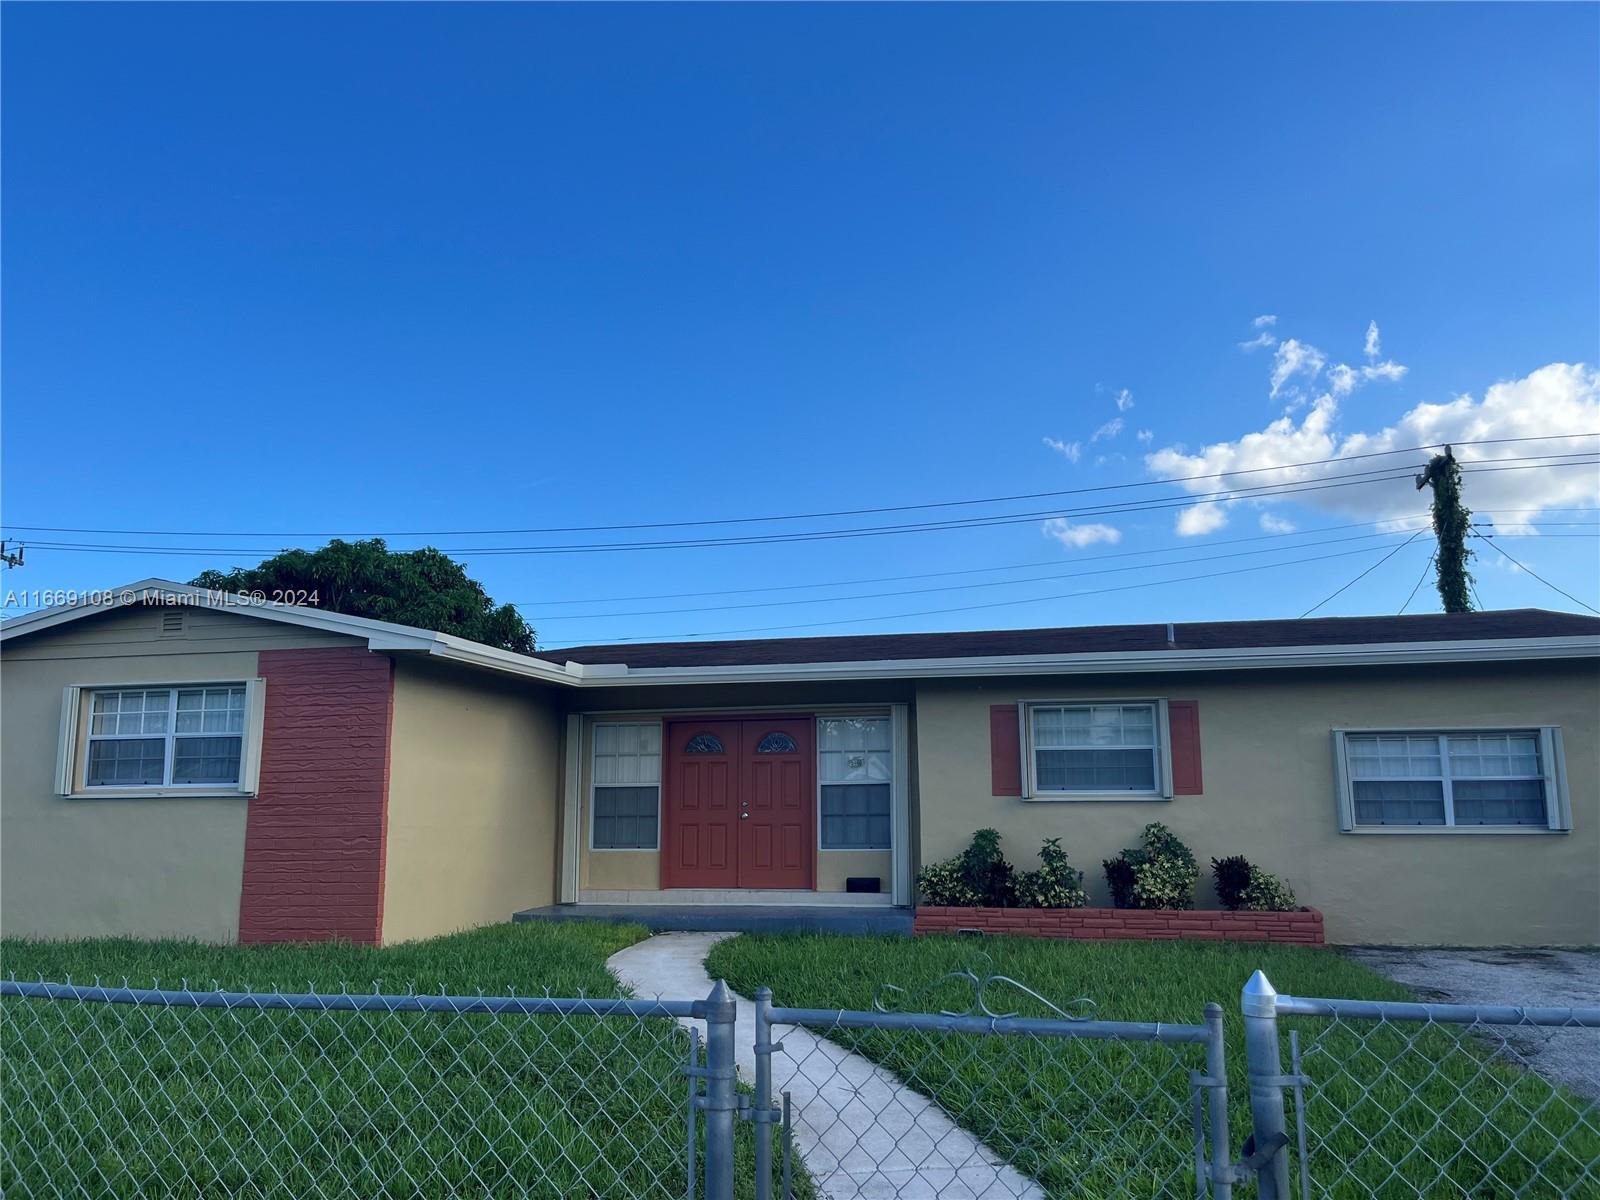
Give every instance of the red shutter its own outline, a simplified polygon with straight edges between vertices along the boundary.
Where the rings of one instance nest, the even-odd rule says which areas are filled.
[[[1175,795],[1196,795],[1203,794],[1200,728],[1197,702],[1190,700],[1169,700],[1168,705],[1173,790]]]
[[[992,705],[990,709],[990,728],[992,795],[1014,797],[1021,795],[1021,756],[1018,705]]]

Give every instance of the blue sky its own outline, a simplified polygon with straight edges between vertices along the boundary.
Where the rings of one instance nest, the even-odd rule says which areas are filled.
[[[663,531],[390,538],[454,550],[497,598],[522,603],[544,644],[743,631],[828,633],[1297,615],[1373,566],[1317,612],[1396,612],[1425,568],[1430,538],[1384,532],[1426,507],[1405,478],[1202,508],[1024,518],[1086,504],[1181,498],[1222,486],[1184,478],[1249,468],[1233,486],[1281,485],[1421,460],[1407,454],[1279,473],[1260,468],[1457,440],[1600,432],[1599,10],[1592,6],[172,6],[10,5],[4,9],[4,533],[31,543],[5,590],[89,588],[246,562],[319,533],[520,529],[718,519],[891,506],[1177,480],[1151,487],[923,512]],[[1504,551],[1586,603],[1600,606],[1600,470],[1582,457],[1600,438],[1486,443],[1472,452],[1515,468],[1469,474],[1468,503],[1490,511]],[[807,531],[1006,514],[1018,519],[976,528],[756,545],[558,554],[486,554],[469,548]],[[1577,608],[1484,545],[1477,586],[1484,605]],[[50,542],[205,548],[206,553],[51,550]],[[37,527],[180,532],[178,536],[42,532]],[[1438,604],[1425,582],[1410,611]]]

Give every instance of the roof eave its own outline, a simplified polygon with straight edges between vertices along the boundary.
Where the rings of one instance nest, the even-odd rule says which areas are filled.
[[[1049,655],[1026,655],[786,664],[744,664],[713,666],[637,668],[608,664],[587,667],[574,663],[581,687],[656,686],[702,683],[820,681],[840,679],[950,678],[1004,675],[1101,674],[1280,669],[1541,660],[1600,657],[1600,636],[1324,646],[1135,651]]]

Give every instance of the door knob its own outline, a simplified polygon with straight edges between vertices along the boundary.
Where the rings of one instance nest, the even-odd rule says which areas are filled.
[[[748,819],[750,815],[748,811],[741,811],[739,815],[741,820]]]

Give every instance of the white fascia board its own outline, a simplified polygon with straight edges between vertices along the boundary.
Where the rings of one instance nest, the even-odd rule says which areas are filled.
[[[614,666],[606,666],[603,674],[580,666],[580,686],[662,686],[688,683],[774,682],[862,679],[942,678],[1068,674],[1104,674],[1311,668],[1397,664],[1466,663],[1600,657],[1600,637],[1576,637],[1298,647],[1136,651],[1092,654],[1001,656],[798,664],[774,664],[663,668],[635,668],[618,675]]]

